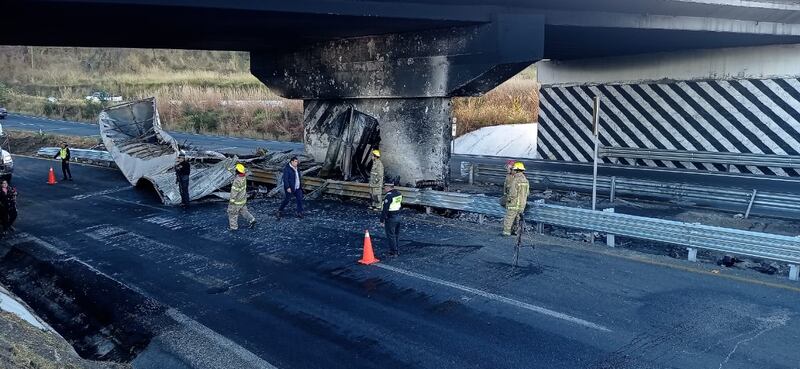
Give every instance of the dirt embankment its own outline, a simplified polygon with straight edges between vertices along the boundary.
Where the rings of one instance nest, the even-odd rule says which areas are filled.
[[[100,144],[100,139],[96,137],[65,136],[46,133],[41,134],[33,132],[6,130],[6,139],[2,144],[2,148],[14,154],[25,155],[35,155],[38,150],[43,147],[54,147],[61,146],[61,142],[67,142],[70,147],[77,148],[91,148]]]
[[[44,331],[21,319],[17,315],[0,310],[0,368],[29,369],[129,369],[131,365],[108,362],[100,362],[81,359],[71,345],[59,335],[51,331]]]

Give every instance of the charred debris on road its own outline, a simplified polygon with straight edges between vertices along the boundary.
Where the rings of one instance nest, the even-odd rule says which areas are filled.
[[[234,175],[231,169],[238,162],[265,169],[280,169],[294,154],[287,152],[268,152],[262,149],[254,155],[243,157],[212,151],[202,150],[187,144],[181,144],[168,133],[162,129],[154,97],[110,107],[102,111],[99,117],[100,135],[107,150],[116,164],[131,184],[135,186],[150,183],[165,205],[178,205],[181,200],[174,167],[179,156],[183,153],[192,164],[189,192],[191,200],[195,200],[208,196],[231,183]],[[300,155],[301,169],[308,169],[315,165],[311,160]]]

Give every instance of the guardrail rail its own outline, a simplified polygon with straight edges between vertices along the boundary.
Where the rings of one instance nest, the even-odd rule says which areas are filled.
[[[747,215],[752,214],[796,218],[800,218],[800,194],[765,191],[756,191],[752,189],[713,187],[675,182],[664,182],[620,177],[598,176],[597,183],[598,192],[613,198],[619,194],[631,198],[641,198],[674,202],[740,213]],[[592,175],[540,170],[532,170],[525,173],[534,188],[589,192],[592,188]],[[504,182],[506,172],[502,165],[467,162],[462,162],[471,184],[478,181],[500,184]]]
[[[794,237],[741,230],[600,211],[545,204],[543,200],[529,203],[525,218],[539,223],[608,233],[608,234],[680,245],[688,248],[690,259],[696,254],[696,249],[704,249],[788,263],[790,267],[790,279],[797,280],[800,261],[800,237]],[[406,203],[434,208],[448,209],[498,217],[504,216],[505,210],[500,206],[497,198],[487,196],[402,187],[398,187]],[[313,191],[327,181],[326,193],[342,196],[369,199],[369,189],[367,183],[359,183],[328,180],[312,177],[303,177],[303,185],[306,190]],[[279,173],[255,169],[250,175],[250,180],[271,185],[276,185]]]
[[[621,158],[655,160],[720,164],[727,165],[729,170],[731,165],[757,166],[763,167],[786,168],[800,168],[800,156],[744,153],[698,151],[672,150],[637,148],[611,147],[601,147],[599,151],[599,156],[609,158]]]

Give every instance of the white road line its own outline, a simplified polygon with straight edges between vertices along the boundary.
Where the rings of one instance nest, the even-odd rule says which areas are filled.
[[[606,332],[612,332],[609,328],[578,318],[538,306],[499,295],[436,278],[377,262],[374,266],[423,280],[433,283],[457,289],[462,291],[471,293],[488,299],[504,303],[517,307],[573,323],[581,326]]]
[[[138,202],[127,200],[122,199],[106,195],[102,195],[102,197],[116,201],[117,201],[130,204],[149,208],[165,212],[169,212],[169,210],[168,209],[150,205],[144,204]]]
[[[106,195],[132,189],[135,187],[129,186],[124,187],[116,188],[95,192],[77,195],[73,196],[72,199],[77,200],[82,200],[91,197],[97,196]]]
[[[174,308],[167,309],[167,315],[176,321],[183,324],[186,328],[192,331],[192,333],[212,341],[215,345],[214,353],[219,355],[217,360],[210,362],[202,362],[210,368],[217,368],[219,363],[226,361],[225,356],[232,355],[238,362],[249,365],[245,368],[271,369],[278,369],[274,365],[262,359],[250,351],[246,349],[229,339],[182,313]]]

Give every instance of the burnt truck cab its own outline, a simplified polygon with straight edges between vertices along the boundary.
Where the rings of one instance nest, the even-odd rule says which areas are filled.
[[[0,126],[0,179],[4,179],[10,182],[12,177],[14,164],[13,163],[13,159],[10,153],[5,149],[8,149],[8,140],[4,133],[1,124]]]

